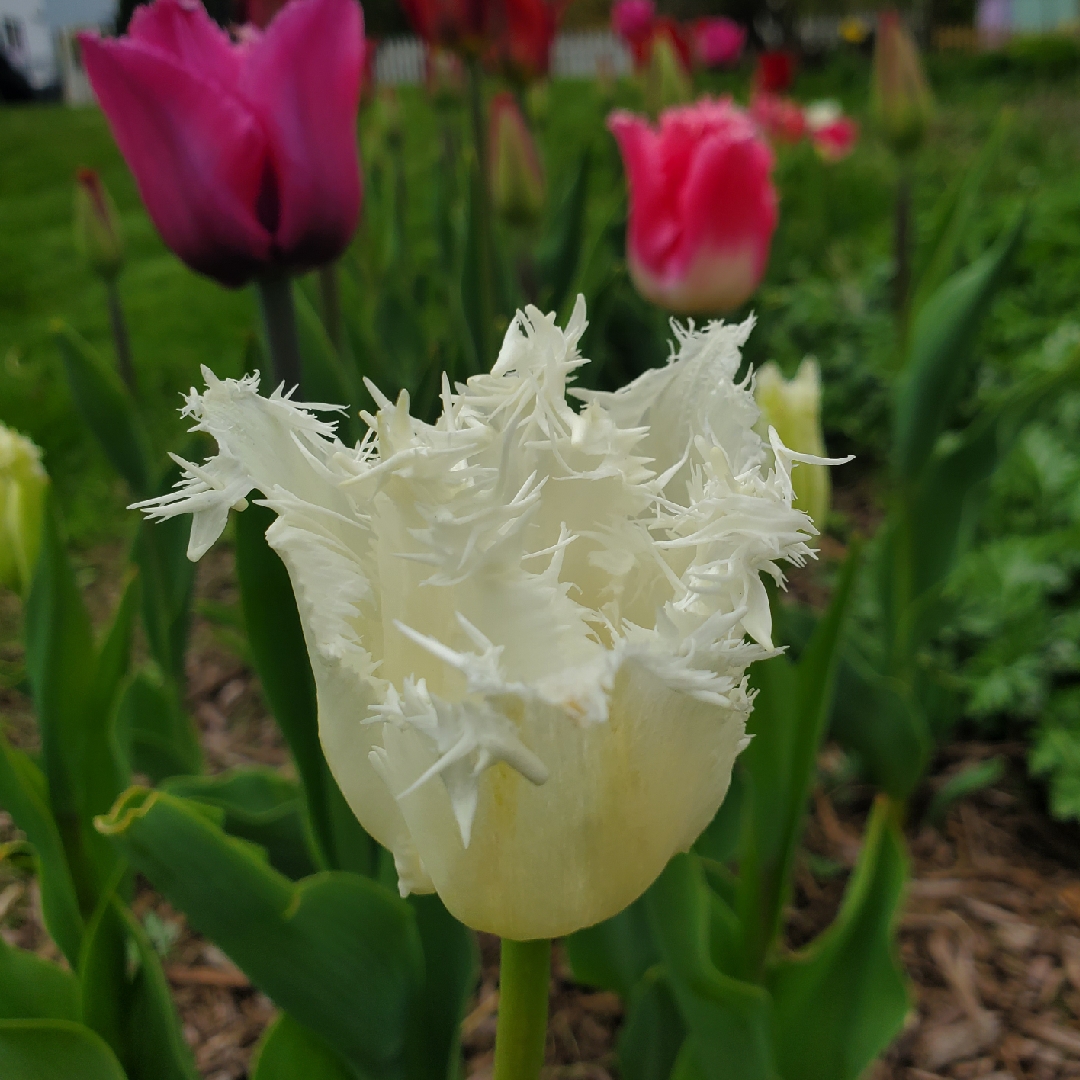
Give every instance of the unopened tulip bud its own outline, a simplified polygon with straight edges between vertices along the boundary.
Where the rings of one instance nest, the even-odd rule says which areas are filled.
[[[117,210],[98,173],[93,169],[81,168],[76,172],[74,223],[74,235],[76,247],[95,272],[106,278],[115,277],[122,267],[124,260],[124,245]]]
[[[896,153],[905,155],[920,146],[933,112],[932,95],[924,74],[917,46],[896,11],[888,11],[880,15],[874,54],[872,82],[872,110],[885,138]]]
[[[655,33],[650,46],[648,64],[644,71],[644,90],[646,107],[650,115],[656,116],[664,110],[688,103],[693,99],[693,89],[687,66],[675,39],[669,33]]]
[[[755,381],[755,400],[761,411],[762,429],[774,428],[785,447],[800,454],[826,457],[820,417],[821,393],[819,370],[815,360],[808,358],[802,361],[795,378],[786,381],[775,362],[769,362],[757,370]],[[792,473],[792,483],[795,494],[795,506],[809,515],[819,530],[823,527],[830,503],[830,481],[827,465],[797,463]]]
[[[544,172],[535,144],[512,94],[507,91],[496,95],[491,103],[489,147],[492,201],[498,213],[514,225],[527,225],[535,221],[543,209],[546,193]]]
[[[0,585],[27,594],[32,580],[40,546],[45,495],[49,480],[41,461],[41,452],[35,444],[25,437],[0,424]]]
[[[695,104],[663,112],[656,129],[643,118],[624,112],[613,113],[607,122],[620,147],[629,185],[628,264],[634,285],[645,298],[678,314],[713,314],[737,309],[756,290],[767,264],[771,238],[777,223],[777,195],[771,179],[773,156],[768,144],[752,120],[728,99],[703,99]]]

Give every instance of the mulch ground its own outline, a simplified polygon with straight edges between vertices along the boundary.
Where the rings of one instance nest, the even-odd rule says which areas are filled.
[[[872,1073],[872,1080],[931,1080],[935,1078],[1041,1080],[1080,1076],[1080,830],[1054,823],[1045,815],[1024,771],[1023,746],[961,742],[947,748],[934,765],[925,796],[966,765],[996,754],[1006,759],[1003,780],[954,806],[939,827],[915,823],[908,829],[913,875],[899,930],[901,956],[911,981],[913,1008],[906,1029]],[[183,917],[143,884],[134,905],[161,950],[187,1038],[205,1080],[243,1080],[253,1048],[275,1010],[217,948],[189,930]],[[288,756],[251,672],[228,646],[228,631],[199,618],[193,636],[189,667],[189,706],[199,725],[210,770],[257,763],[289,770]],[[832,918],[858,851],[870,792],[828,782],[839,770],[837,749],[822,754],[823,786],[815,795],[787,927],[788,942],[796,947],[825,927]],[[607,1080],[618,1076],[615,1050],[623,1010],[616,996],[576,985],[557,946],[553,975],[547,1056],[550,1080]],[[481,1080],[490,1075],[498,999],[498,942],[481,936],[482,977],[462,1028],[468,1075]],[[0,862],[0,936],[61,963],[57,949],[42,929],[37,884]],[[28,703],[0,680],[0,715],[9,738],[32,749],[35,737]],[[199,596],[221,604],[235,600],[228,554],[218,551],[200,567]],[[0,673],[18,659],[7,632],[13,608],[0,597]],[[107,609],[111,598],[106,576],[89,587],[92,605]],[[16,835],[9,819],[0,812],[0,843]]]

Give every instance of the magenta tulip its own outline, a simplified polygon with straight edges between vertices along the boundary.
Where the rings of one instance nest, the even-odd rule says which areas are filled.
[[[608,126],[618,140],[629,182],[628,265],[635,286],[644,297],[677,314],[705,314],[729,311],[741,305],[754,292],[766,268],[771,238],[777,223],[777,196],[771,178],[773,154],[751,119],[728,99],[704,99],[692,105],[669,109],[661,114],[658,131],[643,118],[619,110],[609,117]]]
[[[743,27],[729,19],[722,17],[704,17],[695,21],[692,28],[693,51],[697,60],[708,68],[731,66],[737,63],[745,45],[747,34]]]
[[[358,222],[361,194],[356,122],[364,46],[362,15],[356,0],[290,0],[262,33],[250,27],[237,45],[211,20],[199,0],[159,0],[136,11],[125,39],[103,39],[90,33],[79,36],[87,74],[151,216],[167,245],[191,268],[235,288],[260,275],[302,272],[335,259],[345,249]]]

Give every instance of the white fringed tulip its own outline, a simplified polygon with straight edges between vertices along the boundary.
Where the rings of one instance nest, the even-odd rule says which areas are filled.
[[[511,324],[494,368],[452,391],[444,377],[442,417],[433,427],[410,416],[407,393],[393,403],[368,386],[379,407],[365,439],[353,449],[336,440],[333,425],[279,392],[260,398],[256,376],[222,382],[204,369],[208,390],[189,394],[185,410],[220,446],[216,458],[190,466],[176,492],[142,506],[153,517],[195,513],[189,556],[200,558],[254,489],[279,516],[266,535],[290,572],[318,690],[320,734],[330,767],[361,824],[394,854],[402,892],[436,890],[457,919],[475,928],[520,940],[560,936],[615,914],[647,889],[672,855],[691,846],[725,795],[751,707],[745,674],[749,662],[772,654],[770,608],[760,571],[779,579],[778,559],[801,564],[814,529],[806,515],[792,508],[791,462],[800,459],[771,434],[771,448],[752,430],[759,414],[748,384],[734,381],[750,322],[678,333],[678,355],[616,393],[570,391],[586,403],[577,413],[565,401],[586,319],[580,298],[567,329],[531,307]]]

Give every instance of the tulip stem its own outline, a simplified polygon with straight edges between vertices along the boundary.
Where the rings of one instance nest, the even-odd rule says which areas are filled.
[[[483,371],[487,371],[493,361],[491,341],[495,318],[493,213],[489,178],[488,143],[483,91],[483,75],[478,58],[472,58],[468,65],[469,104],[476,164],[472,179],[473,187],[472,211],[477,217],[475,224],[477,241],[478,271],[479,280],[477,284],[478,304],[479,340],[475,342],[479,367]]]
[[[301,364],[291,280],[288,275],[267,274],[258,280],[258,292],[274,377],[277,383],[282,383],[287,391],[299,386],[301,381]]]
[[[496,1035],[493,1080],[537,1080],[543,1065],[547,1025],[551,948],[550,940],[518,941],[503,938],[501,942],[499,1006]]]
[[[324,326],[331,343],[340,355],[342,349],[342,324],[340,298],[336,264],[328,263],[319,268],[318,277]]]
[[[137,393],[136,381],[129,335],[115,275],[105,279],[107,302],[118,370],[126,386],[133,396]]]
[[[912,174],[906,162],[902,162],[898,181],[895,205],[894,234],[895,261],[893,285],[894,293],[894,309],[902,330],[905,324],[909,299],[911,271],[911,218]]]

